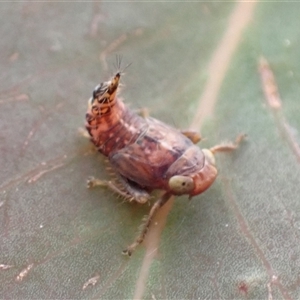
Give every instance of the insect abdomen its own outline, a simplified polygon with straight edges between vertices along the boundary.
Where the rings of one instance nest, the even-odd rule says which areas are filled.
[[[121,149],[130,144],[135,142],[145,129],[147,126],[145,120],[133,112],[126,108],[121,100],[115,98],[115,103],[110,109],[109,113],[97,116],[93,115],[91,111],[88,111],[86,118],[87,123],[86,127],[91,137],[92,141],[100,152],[106,156],[111,154],[116,151]]]

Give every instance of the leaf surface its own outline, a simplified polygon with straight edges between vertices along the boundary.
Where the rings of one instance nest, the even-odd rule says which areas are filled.
[[[296,299],[300,297],[299,280],[300,254],[299,238],[300,218],[299,183],[300,169],[299,130],[300,126],[299,77],[299,5],[295,3],[178,3],[114,2],[92,3],[9,2],[0,4],[1,25],[0,136],[0,299],[118,299],[127,298],[162,299]],[[185,196],[170,200],[157,216],[144,245],[140,246],[130,259],[121,255],[122,249],[132,241],[144,215],[148,213],[149,206],[124,203],[106,189],[87,190],[84,182],[91,175],[101,178],[108,178],[103,157],[96,153],[88,140],[80,136],[78,128],[83,127],[88,98],[97,84],[111,77],[116,54],[123,54],[124,65],[133,62],[123,80],[122,96],[132,108],[148,107],[152,116],[181,129],[192,127],[200,132],[204,139],[200,147],[210,147],[225,140],[232,140],[241,132],[248,133],[248,140],[234,153],[217,155],[219,177],[209,190],[190,201]],[[267,61],[276,81],[267,83],[262,81],[259,66],[262,55]],[[263,88],[276,86],[280,105],[275,109]]]

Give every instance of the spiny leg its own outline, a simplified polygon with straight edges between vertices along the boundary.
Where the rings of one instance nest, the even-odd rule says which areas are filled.
[[[140,187],[132,182],[128,181],[127,179],[120,175],[117,175],[117,179],[118,181],[130,196],[129,199],[129,201],[133,201],[134,200],[139,203],[142,204],[143,204],[149,201],[150,197],[150,194],[144,189]]]
[[[92,188],[98,186],[102,187],[106,187],[110,189],[130,202],[134,200],[139,203],[142,204],[146,203],[150,198],[150,196],[148,192],[137,186],[125,179],[123,176],[116,174],[117,181],[118,183],[115,182],[110,180],[103,180],[92,177],[88,178],[87,182],[87,186],[88,188]]]
[[[92,188],[100,186],[101,187],[106,187],[110,189],[114,192],[115,192],[119,195],[125,198],[128,198],[128,194],[120,189],[115,183],[111,181],[98,179],[91,176],[87,180],[87,188]]]
[[[171,194],[166,192],[154,203],[142,227],[140,234],[136,237],[135,241],[124,250],[121,252],[125,255],[131,256],[134,251],[138,245],[139,245],[143,242],[146,235],[148,231],[154,216],[158,210],[160,208],[170,199],[171,195]]]
[[[210,148],[210,151],[214,154],[217,152],[224,152],[236,150],[239,146],[241,142],[245,139],[247,135],[245,134],[241,134],[239,135],[238,135],[235,141],[236,142],[226,143],[222,144],[214,146],[215,147]]]

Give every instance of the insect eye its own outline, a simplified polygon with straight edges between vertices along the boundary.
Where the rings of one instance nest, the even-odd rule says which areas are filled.
[[[168,183],[171,191],[178,195],[184,194],[188,194],[192,192],[193,191],[195,186],[192,177],[177,175],[170,178]]]

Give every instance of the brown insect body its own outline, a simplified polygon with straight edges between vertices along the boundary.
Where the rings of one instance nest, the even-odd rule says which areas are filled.
[[[125,106],[116,94],[121,74],[118,72],[111,81],[105,82],[96,87],[92,97],[89,102],[89,107],[86,116],[86,127],[94,144],[101,153],[107,156],[115,172],[119,174],[130,184],[147,191],[162,189],[174,195],[187,194],[191,196],[199,194],[208,188],[214,181],[217,175],[213,154],[208,149],[202,150],[193,144],[192,140],[180,131],[153,118],[143,118]]]

